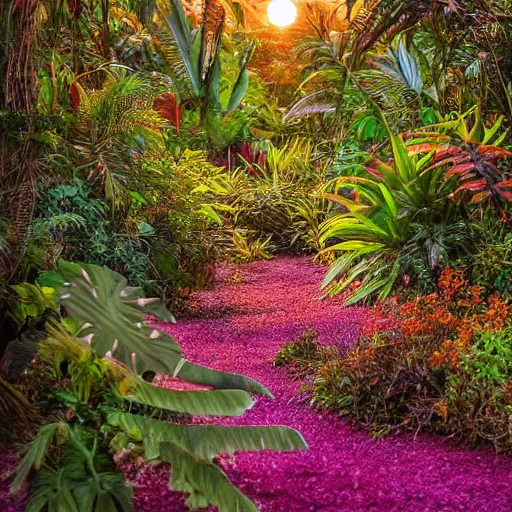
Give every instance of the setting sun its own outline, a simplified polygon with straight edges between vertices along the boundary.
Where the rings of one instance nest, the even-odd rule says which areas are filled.
[[[273,24],[279,27],[284,27],[288,26],[294,22],[296,18],[297,14],[297,9],[294,3],[290,0],[273,0],[269,3],[267,12],[269,21]]]

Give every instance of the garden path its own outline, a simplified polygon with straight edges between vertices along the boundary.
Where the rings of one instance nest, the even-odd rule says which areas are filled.
[[[159,325],[179,341],[189,359],[218,369],[242,373],[263,382],[275,396],[275,400],[258,397],[256,405],[241,418],[223,420],[223,424],[252,425],[286,425],[300,430],[310,447],[310,451],[293,453],[240,453],[229,476],[264,512],[399,512],[456,512],[512,512],[512,459],[496,455],[490,451],[454,447],[441,438],[421,435],[416,439],[409,435],[399,435],[375,440],[337,417],[311,409],[297,392],[299,384],[290,380],[284,370],[273,368],[272,359],[281,347],[309,328],[315,328],[325,342],[349,342],[356,338],[370,311],[360,308],[343,308],[338,299],[318,300],[319,286],[324,270],[303,258],[279,258],[255,263],[221,271],[217,286],[212,290],[199,293],[194,302],[198,314],[175,325]],[[138,512],[184,512],[183,501],[167,489],[168,473],[161,468],[145,468],[136,479],[136,502]]]

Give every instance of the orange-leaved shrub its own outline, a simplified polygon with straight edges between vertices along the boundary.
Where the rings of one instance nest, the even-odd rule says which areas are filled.
[[[311,388],[313,404],[352,418],[378,435],[398,429],[424,430],[455,433],[463,432],[466,439],[476,443],[483,439],[494,441],[495,436],[502,438],[504,429],[508,429],[508,418],[512,405],[508,398],[512,399],[512,347],[505,368],[510,367],[510,380],[503,369],[501,381],[481,379],[482,375],[493,374],[490,361],[496,362],[505,353],[493,354],[494,344],[482,340],[511,339],[510,305],[497,293],[488,294],[484,288],[470,283],[462,270],[446,268],[440,276],[436,293],[405,302],[398,297],[376,306],[371,319],[364,327],[362,337],[352,348],[341,349],[325,360],[325,350],[322,359],[308,366],[317,370]],[[480,400],[488,398],[495,401],[492,425],[486,423],[485,416],[491,413]],[[480,415],[478,431],[472,432],[471,420]],[[496,386],[502,387],[496,403]],[[309,347],[309,354],[316,353]],[[479,392],[469,393],[470,388]]]

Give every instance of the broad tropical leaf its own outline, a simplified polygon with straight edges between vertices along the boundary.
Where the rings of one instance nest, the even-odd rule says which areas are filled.
[[[198,71],[198,65],[193,62],[192,51],[192,34],[181,0],[170,0],[171,8],[171,12],[166,12],[160,11],[161,17],[165,20],[173,34],[179,54],[185,67],[193,88],[194,92],[197,96],[201,96],[201,80]]]
[[[302,437],[296,430],[284,427],[226,427],[195,425],[177,425],[123,413],[114,413],[109,416],[109,424],[121,429],[134,439],[143,442],[147,460],[159,459],[169,462],[173,465],[170,485],[173,489],[189,493],[186,504],[194,509],[214,505],[218,507],[220,512],[229,512],[237,510],[244,512],[254,512],[258,510],[253,503],[231,484],[222,470],[212,460],[221,453],[232,453],[243,450],[263,450],[287,451],[308,448]]]
[[[247,93],[249,85],[249,75],[247,68],[254,50],[255,43],[253,40],[242,55],[240,62],[240,68],[238,76],[233,87],[227,108],[228,111],[236,109],[239,105]]]
[[[190,494],[185,503],[192,511],[207,507],[211,504],[218,507],[220,512],[236,511],[241,512],[258,512],[259,508],[231,483],[226,475],[219,466],[214,463],[195,458],[186,451],[171,443],[163,443],[160,447],[160,458],[172,465],[172,472],[170,486],[174,490]]]
[[[127,394],[122,397],[126,399],[130,399],[143,404],[167,410],[196,415],[223,416],[240,416],[253,405],[253,401],[248,393],[242,390],[184,391],[177,391],[159,387],[140,381],[134,383]]]
[[[208,369],[189,362],[183,358],[181,349],[174,339],[157,329],[148,328],[143,321],[149,315],[157,316],[165,320],[171,319],[171,315],[160,303],[159,299],[147,299],[142,296],[141,290],[127,287],[127,281],[123,276],[105,267],[87,264],[81,265],[65,262],[61,262],[58,269],[67,283],[61,290],[61,302],[71,317],[83,323],[80,334],[100,356],[110,356],[120,361],[138,374],[153,372],[181,378],[181,379],[222,389],[242,389],[250,392],[270,395],[266,388],[254,380],[238,375]]]

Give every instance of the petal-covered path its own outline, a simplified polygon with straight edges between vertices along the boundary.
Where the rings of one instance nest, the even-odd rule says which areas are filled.
[[[324,270],[301,258],[281,258],[242,266],[234,273],[225,271],[215,289],[199,294],[195,301],[197,317],[161,327],[179,340],[188,359],[219,369],[241,373],[263,382],[276,395],[274,400],[258,397],[256,405],[241,418],[226,420],[223,424],[284,425],[299,429],[311,448],[306,452],[280,454],[268,453],[239,453],[228,476],[265,512],[353,512],[422,511],[512,512],[512,458],[497,456],[486,450],[473,450],[454,447],[441,438],[420,436],[416,439],[404,435],[375,440],[337,417],[312,410],[297,393],[298,384],[291,381],[283,370],[272,368],[272,359],[281,347],[309,328],[317,330],[325,343],[351,342],[357,335],[369,312],[359,308],[343,309],[337,300],[321,301],[317,300],[320,283]],[[167,489],[168,472],[161,468],[146,468],[135,478],[137,510],[141,512],[167,511],[180,512],[186,510],[181,500]]]

